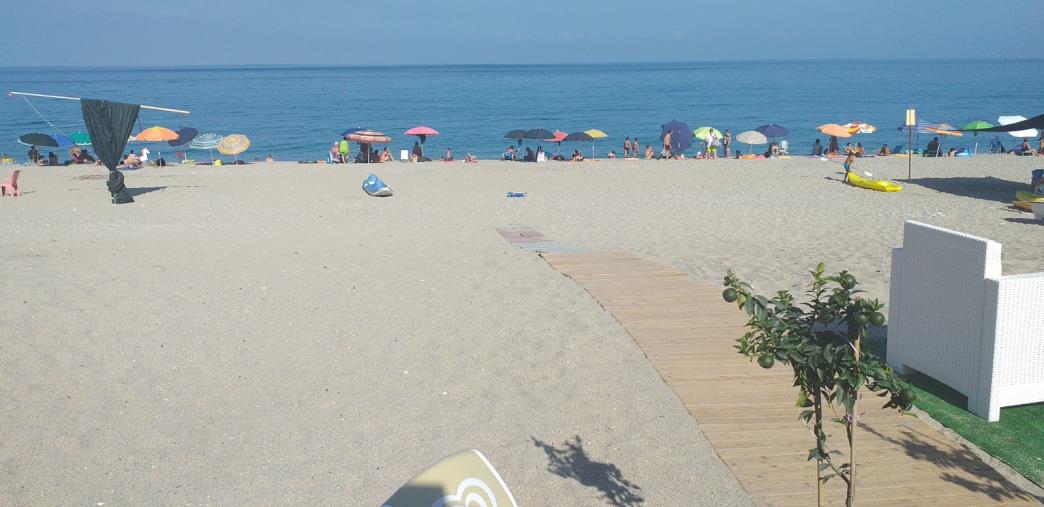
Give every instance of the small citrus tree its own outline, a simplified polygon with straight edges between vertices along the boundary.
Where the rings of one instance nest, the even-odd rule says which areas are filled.
[[[795,386],[799,391],[797,404],[804,408],[799,417],[810,426],[816,441],[807,459],[817,461],[818,504],[823,504],[823,485],[832,477],[840,477],[847,485],[847,506],[854,506],[856,473],[855,452],[855,433],[858,423],[857,405],[861,389],[865,388],[887,400],[883,408],[909,409],[915,397],[911,389],[879,358],[863,350],[862,343],[869,326],[882,326],[885,321],[879,301],[859,298],[856,278],[845,271],[827,276],[821,262],[811,274],[812,281],[806,294],[810,300],[799,305],[789,291],[781,291],[772,299],[754,294],[751,286],[743,282],[730,270],[725,277],[723,299],[735,303],[750,317],[746,325],[749,331],[739,338],[737,347],[740,353],[757,361],[764,368],[772,368],[777,361],[792,366]],[[823,423],[825,411],[833,402],[844,408],[844,416],[832,419],[845,427],[847,438],[847,462],[840,450],[828,450]]]

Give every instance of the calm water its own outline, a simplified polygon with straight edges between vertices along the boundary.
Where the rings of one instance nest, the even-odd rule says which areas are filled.
[[[469,150],[484,158],[497,156],[509,142],[501,138],[510,129],[540,127],[569,132],[598,127],[612,136],[598,145],[600,157],[612,147],[619,152],[624,136],[638,137],[643,144],[655,141],[661,124],[676,118],[694,127],[708,125],[738,133],[772,121],[790,128],[792,146],[803,153],[818,134],[813,128],[821,123],[863,120],[878,126],[878,134],[854,138],[871,147],[904,143],[906,136],[895,131],[907,107],[917,107],[921,119],[960,125],[977,118],[993,122],[1001,114],[1037,115],[1044,111],[1044,62],[937,61],[933,62],[876,61],[868,62],[757,62],[548,66],[272,67],[125,69],[0,69],[0,90],[92,97],[188,109],[189,117],[142,110],[140,125],[191,126],[205,132],[248,134],[253,144],[245,159],[270,154],[282,160],[321,159],[342,130],[360,125],[392,135],[394,153],[415,141],[401,132],[420,123],[437,128],[443,135],[429,139],[425,152],[438,156],[449,145],[460,156]],[[24,159],[27,149],[16,142],[20,133],[52,131],[22,98],[0,99],[0,150]],[[32,103],[50,121],[67,131],[84,129],[77,103],[33,98]]]

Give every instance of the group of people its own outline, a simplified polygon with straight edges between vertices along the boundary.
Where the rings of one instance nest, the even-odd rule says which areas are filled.
[[[1029,156],[1037,155],[1038,156],[1044,156],[1044,133],[1043,131],[1037,141],[1038,146],[1035,151],[1029,143],[1028,139],[1024,138],[1018,149],[1017,147],[1010,150],[1006,150],[1003,144],[998,136],[994,136],[990,143],[990,149],[991,153],[1002,154],[1011,154]]]
[[[31,145],[28,154],[28,159],[30,164],[41,166],[54,166],[76,164],[90,164],[97,163],[96,159],[92,157],[87,149],[75,146],[70,149],[70,159],[63,163],[53,151],[49,151],[46,157],[42,155],[35,145]],[[10,160],[5,153],[2,159]]]
[[[380,150],[375,149],[370,150],[368,144],[360,143],[360,153],[355,156],[353,161],[350,141],[345,137],[332,144],[329,152],[328,163],[377,163],[391,162],[395,159],[387,146]],[[422,143],[415,142],[409,156],[410,162],[428,162],[432,160],[425,156]],[[441,161],[450,162],[454,161],[453,148],[447,147]],[[465,162],[477,162],[478,158],[468,152],[465,157]]]

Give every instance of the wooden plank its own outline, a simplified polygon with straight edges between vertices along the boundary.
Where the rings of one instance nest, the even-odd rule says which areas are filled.
[[[615,252],[543,253],[550,266],[580,284],[623,325],[682,402],[721,457],[759,505],[808,505],[816,502],[815,468],[804,459],[813,442],[809,429],[797,417],[801,410],[794,405],[797,393],[787,367],[764,370],[738,354],[733,345],[745,331],[746,316],[720,299],[721,287],[694,283],[681,271],[648,263],[626,253]],[[882,409],[878,398],[864,396],[858,435],[860,505],[967,505],[990,504],[1033,505],[1036,500],[1006,480],[973,454],[918,419]],[[844,482],[836,479],[826,486],[831,506],[844,503]],[[830,422],[826,428],[835,447],[843,445],[844,428]]]

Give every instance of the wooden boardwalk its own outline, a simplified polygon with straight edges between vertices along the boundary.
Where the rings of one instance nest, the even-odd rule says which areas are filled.
[[[692,283],[683,272],[646,262],[624,253],[543,253],[543,257],[556,270],[576,281],[623,325],[683,403],[720,456],[759,505],[814,505],[816,500],[815,464],[806,461],[808,450],[814,445],[811,433],[798,418],[799,409],[795,406],[797,391],[791,384],[790,368],[782,365],[766,371],[737,353],[735,339],[744,333],[745,314],[721,300],[721,287]],[[863,423],[857,435],[857,504],[862,505],[933,505],[964,506],[1006,504],[1038,505],[1036,500],[1006,480],[976,456],[916,418],[880,408],[883,403],[875,397],[865,397],[860,406]],[[826,484],[829,504],[844,504],[844,482],[837,478]],[[836,449],[844,444],[843,427],[829,422],[830,442]]]

